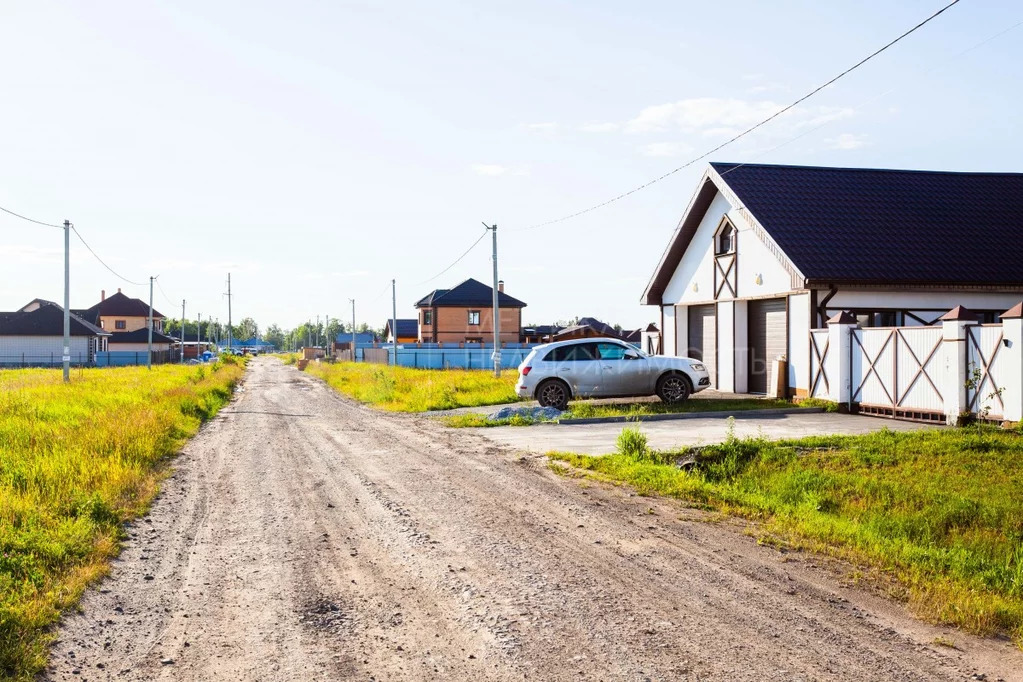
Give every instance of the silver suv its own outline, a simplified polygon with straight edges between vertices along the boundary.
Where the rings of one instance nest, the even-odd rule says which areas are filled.
[[[523,398],[534,397],[543,406],[564,410],[569,400],[578,398],[646,396],[656,394],[666,403],[683,402],[693,393],[707,388],[710,384],[709,373],[700,361],[688,358],[648,355],[631,345],[613,338],[592,338],[552,343],[535,347],[518,367],[519,377],[516,387],[517,395]]]

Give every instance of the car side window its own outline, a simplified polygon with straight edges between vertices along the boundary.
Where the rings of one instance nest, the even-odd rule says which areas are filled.
[[[549,362],[565,362],[590,361],[599,358],[599,356],[596,348],[597,344],[589,343],[576,344],[554,348],[544,357],[544,361]]]
[[[617,344],[609,343],[599,343],[597,345],[598,357],[603,360],[624,360],[626,350],[624,347]]]

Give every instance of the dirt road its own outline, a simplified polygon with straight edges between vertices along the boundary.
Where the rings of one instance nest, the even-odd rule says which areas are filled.
[[[82,613],[66,619],[46,678],[54,680],[812,680],[964,680],[975,674],[1019,680],[1023,656],[1007,642],[977,639],[915,622],[901,607],[841,584],[840,571],[815,559],[760,546],[727,522],[714,522],[675,503],[632,496],[624,489],[588,485],[552,474],[542,458],[504,450],[473,434],[445,429],[419,417],[375,413],[340,398],[314,379],[267,357],[252,362],[242,394],[188,445],[149,516],[129,528],[131,538],[108,580],[84,599]],[[958,649],[932,644],[938,634],[953,639]]]

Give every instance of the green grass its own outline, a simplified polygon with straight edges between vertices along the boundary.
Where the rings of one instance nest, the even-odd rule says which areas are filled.
[[[801,548],[829,553],[881,571],[897,579],[898,592],[922,618],[980,634],[1007,632],[1023,647],[1023,436],[1018,432],[971,428],[898,433],[886,431],[863,436],[810,438],[783,442],[732,438],[724,444],[686,452],[654,452],[638,446],[630,435],[617,454],[601,457],[551,452],[552,460],[564,462],[594,478],[631,484],[641,493],[676,497],[698,505],[754,519],[767,538]],[[695,455],[695,464],[689,472],[677,466]]]
[[[746,399],[710,398],[695,398],[680,404],[668,404],[660,402],[629,402],[602,404],[585,401],[578,401],[570,404],[568,409],[561,415],[560,420],[597,417],[622,417],[639,420],[644,416],[659,414],[741,411],[755,409],[771,409],[801,407],[826,407],[834,403],[808,404],[806,400],[797,404],[786,400],[752,398]],[[521,416],[504,419],[491,419],[487,414],[474,414],[446,416],[442,420],[448,427],[459,428],[509,426],[528,426],[545,421]]]
[[[514,388],[517,378],[517,372],[503,372],[500,378],[495,378],[491,372],[482,370],[437,370],[408,368],[368,363],[341,362],[337,363],[311,362],[305,371],[320,378],[337,391],[358,401],[391,411],[418,412],[509,403],[518,401]]]
[[[759,398],[692,398],[681,403],[647,402],[627,402],[608,404],[601,404],[585,401],[573,402],[561,419],[604,417],[640,417],[648,415],[724,411],[741,411],[755,409],[770,409],[804,407],[802,403],[797,405],[790,401],[781,399]]]
[[[0,679],[29,680],[44,667],[53,625],[62,611],[74,605],[86,587],[107,572],[109,559],[118,553],[123,522],[144,513],[157,490],[163,461],[227,401],[243,370],[242,362],[228,360],[209,366],[162,365],[152,368],[110,368],[75,371],[69,384],[62,383],[60,370],[0,370]]]

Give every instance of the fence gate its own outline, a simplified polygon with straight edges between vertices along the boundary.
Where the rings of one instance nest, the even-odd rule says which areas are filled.
[[[905,327],[897,328],[851,329],[851,372],[853,389],[852,402],[859,403],[860,412],[904,419],[944,421],[944,398],[938,386],[942,358],[943,332],[941,327]]]
[[[827,371],[826,363],[830,348],[830,335],[827,329],[810,331],[810,378],[808,396],[813,397],[830,398],[830,383]]]
[[[999,374],[1004,371],[999,351],[1002,349],[1004,336],[1002,324],[972,325],[966,328],[967,375],[967,408],[969,412],[984,418],[1001,420],[1005,409],[1002,394],[1006,384],[999,382]]]

